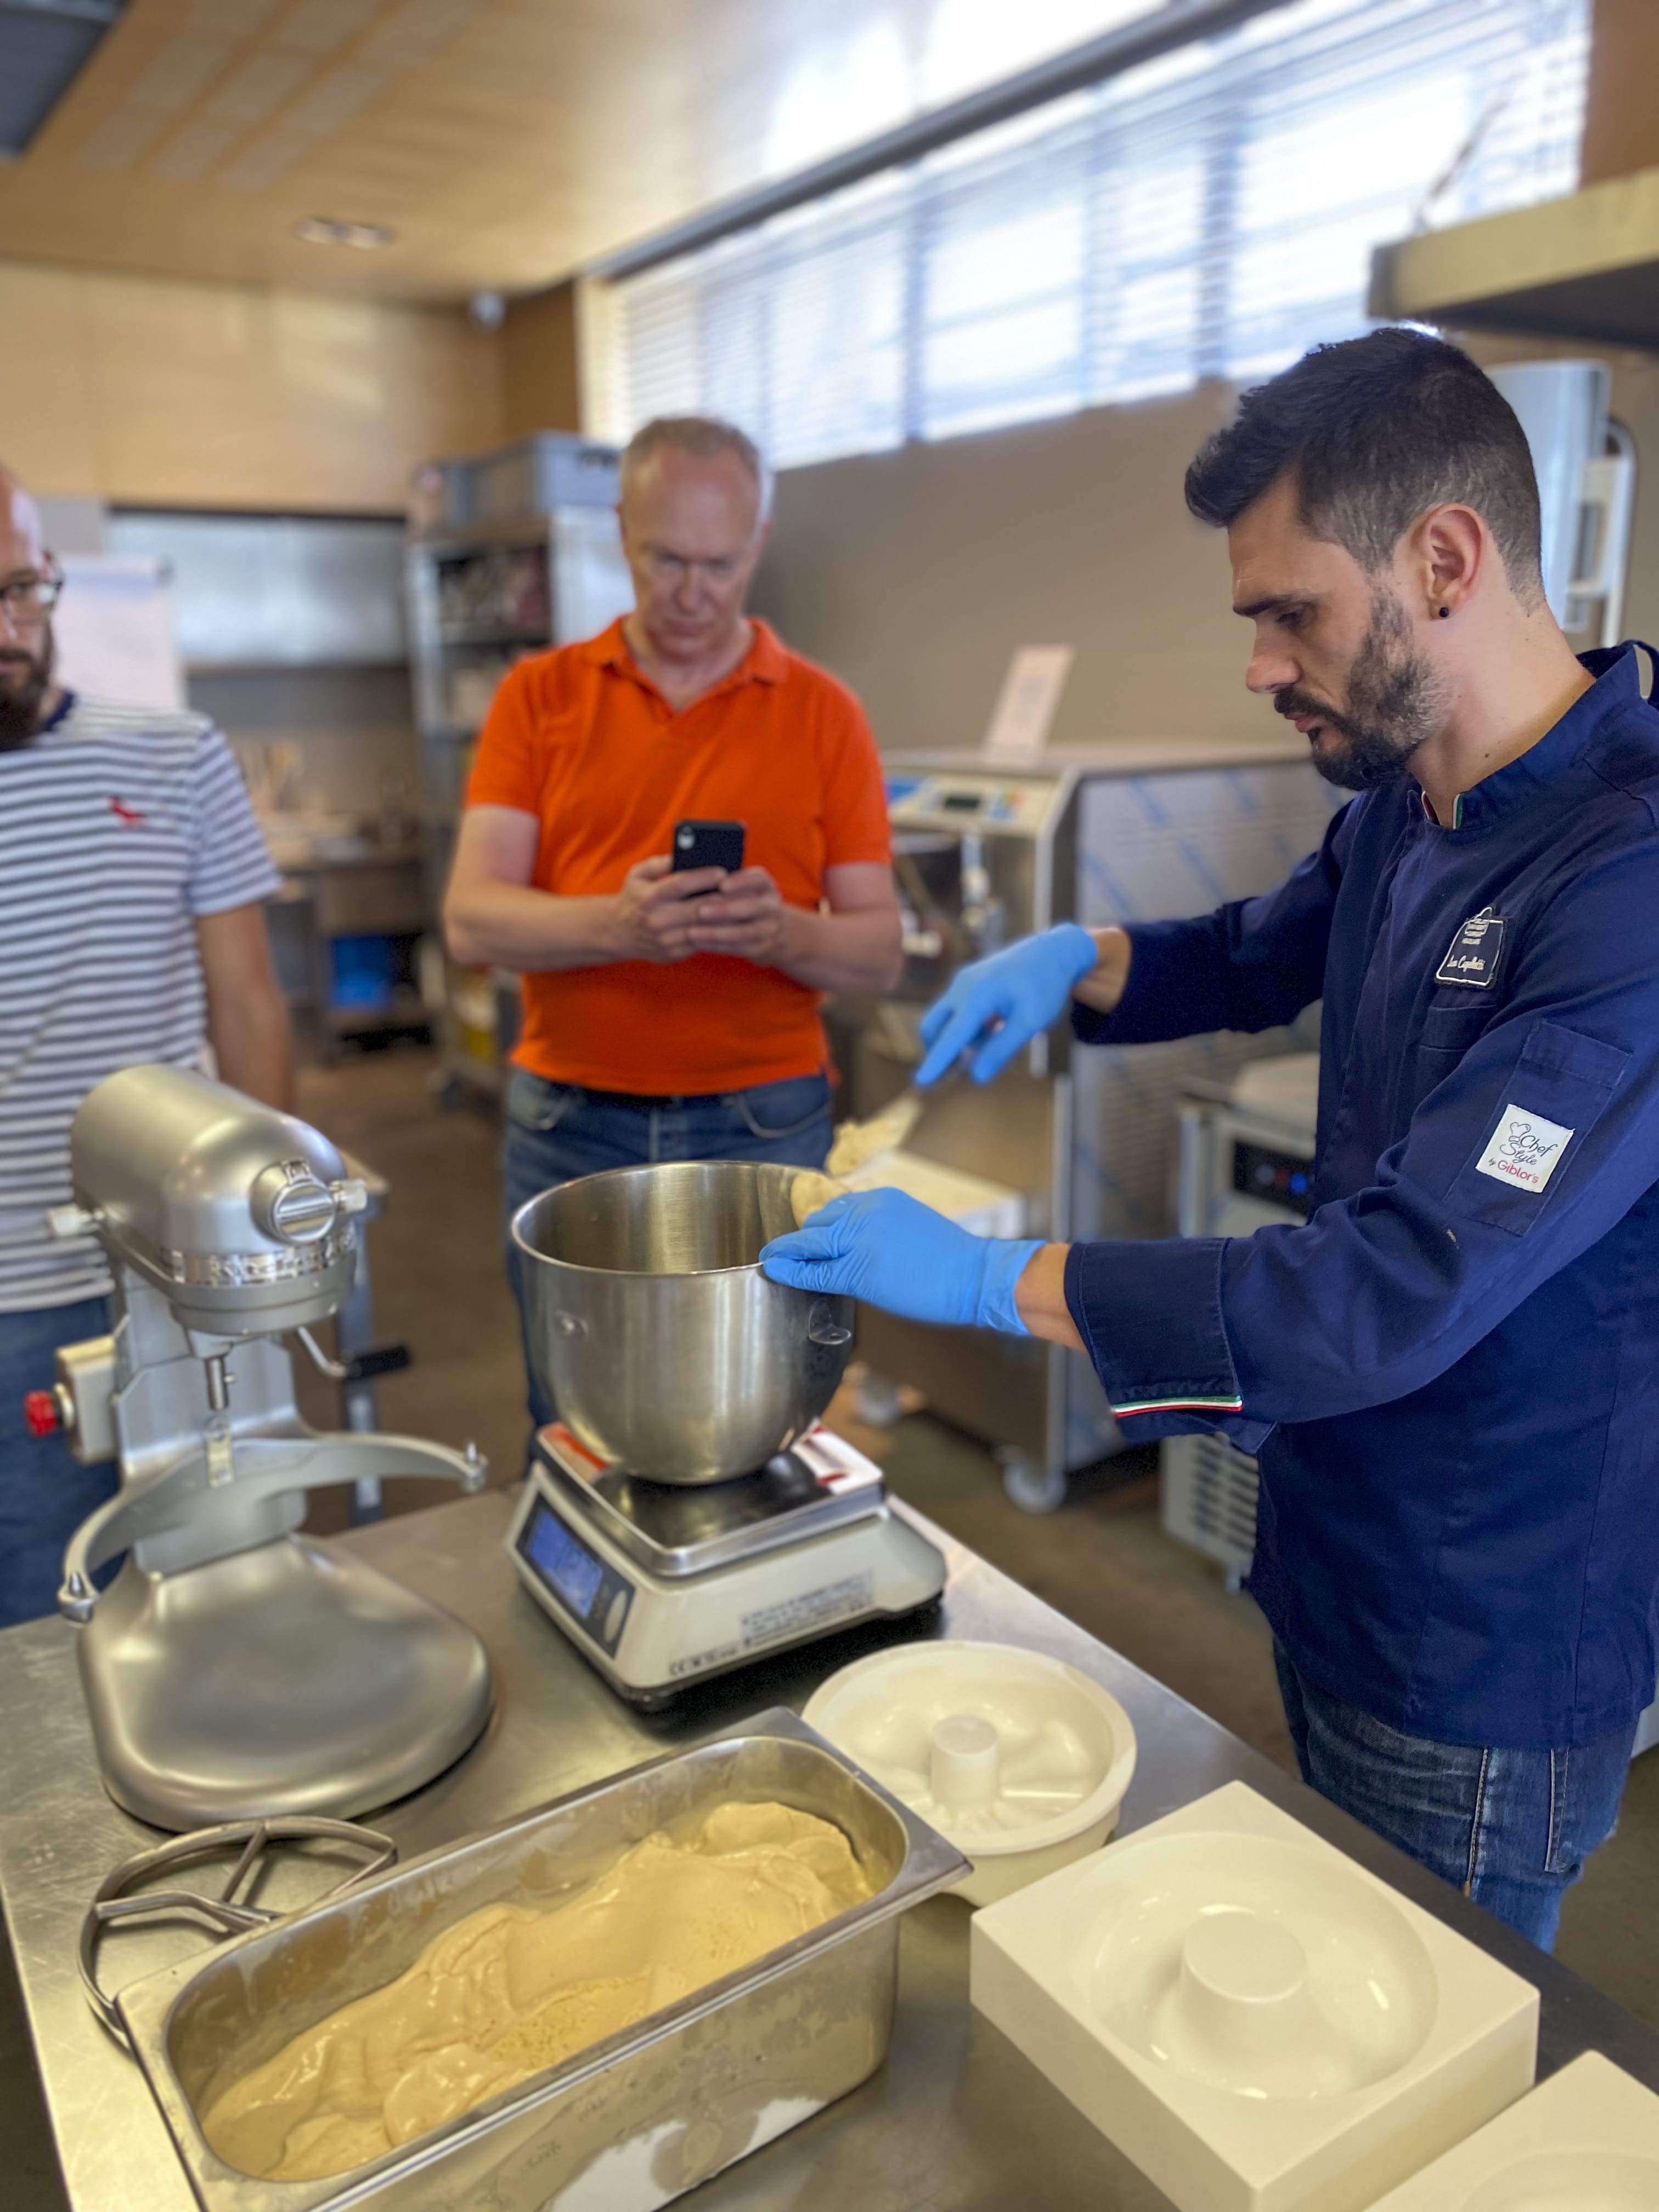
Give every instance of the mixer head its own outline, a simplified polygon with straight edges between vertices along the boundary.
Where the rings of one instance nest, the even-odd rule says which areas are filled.
[[[188,1070],[149,1064],[120,1070],[94,1086],[76,1113],[70,1134],[75,1208],[58,1210],[53,1226],[65,1235],[95,1231],[113,1262],[131,1270],[161,1294],[181,1326],[196,1335],[232,1340],[283,1332],[322,1320],[337,1310],[352,1287],[357,1246],[354,1215],[364,1210],[368,1194],[327,1139],[300,1121]]]

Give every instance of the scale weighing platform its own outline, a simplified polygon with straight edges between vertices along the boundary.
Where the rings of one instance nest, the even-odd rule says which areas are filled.
[[[621,1473],[589,1452],[562,1423],[540,1431],[507,1540],[509,1557],[532,1596],[623,1699],[643,1707],[659,1706],[693,1683],[871,1618],[896,1619],[934,1602],[944,1587],[944,1557],[889,1507],[880,1468],[821,1425],[753,1474],[707,1486],[659,1485]]]

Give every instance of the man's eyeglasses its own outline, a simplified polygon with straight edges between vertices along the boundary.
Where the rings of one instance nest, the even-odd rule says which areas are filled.
[[[0,607],[15,627],[30,624],[43,619],[53,609],[64,588],[64,574],[54,565],[45,571],[0,579]]]

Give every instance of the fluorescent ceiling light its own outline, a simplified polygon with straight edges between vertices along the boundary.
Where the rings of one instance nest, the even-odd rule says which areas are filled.
[[[125,0],[0,0],[0,160],[21,156],[125,7]]]
[[[320,245],[345,246],[362,250],[374,250],[388,247],[395,241],[396,231],[389,226],[314,216],[300,219],[292,225],[293,234],[304,241]]]

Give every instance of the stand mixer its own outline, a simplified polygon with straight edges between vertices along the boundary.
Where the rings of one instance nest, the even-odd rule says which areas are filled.
[[[119,1458],[119,1492],[76,1530],[65,1554],[58,1610],[77,1625],[80,1672],[106,1787],[125,1809],[162,1828],[184,1829],[270,1813],[348,1817],[408,1794],[459,1759],[486,1724],[493,1695],[484,1647],[462,1623],[328,1543],[298,1534],[311,1490],[393,1474],[441,1475],[471,1492],[483,1486],[488,1467],[478,1453],[387,1434],[313,1431],[299,1415],[286,1334],[295,1333],[324,1371],[338,1373],[309,1334],[350,1294],[365,1190],[325,1138],[301,1122],[191,1072],[146,1065],[116,1072],[88,1094],[71,1127],[74,1205],[52,1211],[56,1235],[98,1235],[113,1273],[118,1316],[113,1334],[60,1349],[54,1404],[30,1408],[37,1427],[61,1420],[77,1459]],[[94,1572],[124,1553],[125,1565],[100,1594]]]

